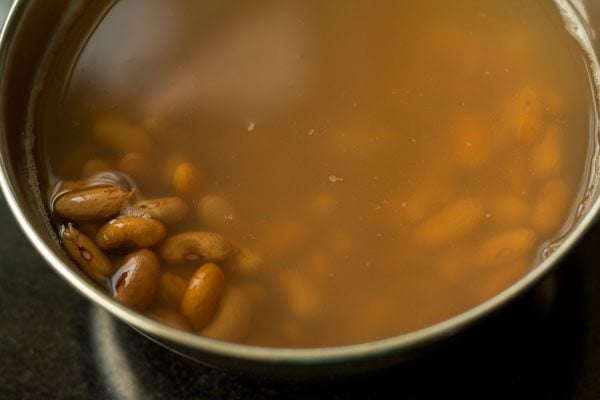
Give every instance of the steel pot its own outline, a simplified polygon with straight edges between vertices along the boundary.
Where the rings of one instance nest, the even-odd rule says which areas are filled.
[[[28,110],[37,72],[49,47],[50,39],[60,33],[60,27],[76,14],[76,8],[87,2],[83,0],[58,0],[50,2],[39,0],[15,0],[0,40],[0,181],[6,200],[24,232],[33,245],[55,271],[84,296],[151,339],[181,354],[208,365],[261,375],[302,377],[362,370],[409,359],[450,337],[497,309],[527,290],[544,276],[574,245],[584,234],[594,220],[600,207],[599,193],[594,183],[590,186],[589,199],[575,227],[553,253],[512,286],[488,301],[453,318],[417,331],[384,340],[350,346],[314,349],[280,349],[257,347],[215,341],[168,327],[120,305],[79,271],[68,258],[53,235],[44,210],[28,175],[26,156],[40,150],[25,139]],[[600,51],[600,43],[592,23],[600,24],[600,0],[580,0],[569,2],[569,10],[580,25],[580,32],[586,32],[594,61]]]

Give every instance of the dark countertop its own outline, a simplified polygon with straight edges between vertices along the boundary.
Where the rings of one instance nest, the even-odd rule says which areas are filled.
[[[0,204],[0,382],[0,399],[80,399],[154,399],[172,398],[191,399],[355,399],[378,398],[429,399],[599,399],[600,395],[600,314],[596,310],[600,304],[600,272],[596,261],[600,240],[600,223],[595,227],[561,266],[535,290],[449,344],[426,357],[407,364],[352,378],[315,382],[278,382],[240,377],[208,368],[183,358],[150,341],[88,302],[58,277],[41,259],[24,237],[2,200]]]

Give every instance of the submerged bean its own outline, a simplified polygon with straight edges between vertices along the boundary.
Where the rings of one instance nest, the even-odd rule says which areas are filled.
[[[96,236],[96,242],[102,249],[109,250],[117,250],[129,248],[147,248],[159,244],[164,238],[166,234],[166,229],[164,225],[158,221],[148,218],[131,216],[112,220],[101,227]]]
[[[100,281],[110,277],[115,269],[103,252],[98,248],[94,242],[81,232],[74,228],[72,224],[68,224],[61,233],[62,242],[67,252],[79,267],[91,278]]]
[[[118,187],[92,187],[92,188],[68,192],[62,195],[54,202],[53,209],[60,216],[67,219],[77,221],[104,220],[113,217],[121,212],[127,203],[128,199],[128,192]]]
[[[310,318],[316,316],[320,310],[321,304],[320,295],[312,281],[308,279],[305,275],[296,270],[290,269],[285,269],[279,272],[279,282],[284,294],[287,298],[290,308],[298,317],[305,318]]]
[[[178,197],[167,197],[163,198],[153,199],[138,202],[135,206],[150,216],[166,225],[176,224],[185,218],[189,211],[189,207],[185,201]]]
[[[447,205],[438,212],[425,220],[417,226],[414,235],[415,240],[418,244],[426,246],[438,246],[447,243],[464,236],[471,232],[483,220],[484,214],[484,205],[481,199],[474,197],[469,197],[451,203]]]
[[[225,287],[225,277],[220,267],[213,263],[208,263],[201,266],[192,276],[181,302],[181,313],[187,318],[191,325],[196,330],[202,330],[210,321],[214,311],[221,297]]]
[[[517,228],[498,234],[483,242],[475,251],[473,258],[473,262],[479,266],[491,266],[504,264],[521,257],[527,252],[533,248],[537,239],[537,235],[534,230],[527,228]]]
[[[264,261],[258,252],[248,246],[236,245],[231,257],[228,263],[233,270],[243,275],[251,275],[260,271],[264,266]]]
[[[204,189],[206,178],[204,174],[197,167],[190,163],[184,162],[177,165],[174,170],[172,177],[172,185],[175,190],[182,195],[187,196],[198,196]]]
[[[159,276],[159,262],[157,256],[151,251],[146,249],[142,249],[129,254],[124,260],[122,265],[115,273],[113,277],[114,293],[114,298],[121,303],[138,311],[143,311],[148,308],[154,299],[158,284]]]
[[[569,200],[570,192],[566,183],[560,179],[555,179],[548,182],[544,185],[540,194],[538,202],[533,206],[531,216],[531,222],[534,228],[541,233],[548,234],[554,233],[566,222],[569,205]]]
[[[174,235],[166,239],[161,248],[160,254],[167,262],[175,264],[187,261],[192,261],[196,260],[205,261],[220,261],[226,259],[231,254],[232,248],[231,243],[218,233],[208,232],[187,232]]]
[[[556,126],[552,126],[547,129],[544,135],[535,146],[532,150],[532,167],[534,172],[539,176],[545,177],[553,174],[557,172],[561,165],[562,159],[562,152],[560,140],[560,129]]]
[[[226,289],[215,312],[211,322],[201,331],[201,335],[211,338],[226,341],[239,342],[243,340],[247,334],[251,325],[252,311],[251,302],[247,295],[238,288],[233,287]]]
[[[539,136],[542,123],[542,105],[538,93],[530,86],[526,86],[517,93],[514,99],[512,109],[512,115],[514,126],[514,135],[517,140],[526,144],[531,144]]]
[[[427,182],[419,185],[408,193],[402,193],[396,196],[392,201],[392,212],[400,217],[400,222],[408,222],[413,223],[421,221],[431,214],[434,210],[450,201],[452,197],[452,191],[450,185],[440,184],[436,182]]]

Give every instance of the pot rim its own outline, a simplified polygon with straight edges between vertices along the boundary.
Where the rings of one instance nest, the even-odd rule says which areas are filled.
[[[208,353],[252,361],[306,365],[330,364],[378,357],[393,353],[409,352],[425,345],[453,335],[502,306],[535,284],[569,251],[591,226],[600,209],[600,198],[596,199],[585,215],[570,232],[558,249],[511,286],[490,299],[468,310],[450,318],[421,329],[390,338],[352,345],[317,348],[275,348],[246,345],[220,341],[175,329],[137,313],[119,304],[92,283],[86,280],[72,267],[65,264],[61,259],[44,241],[41,234],[30,223],[19,202],[19,178],[13,167],[9,163],[10,157],[6,143],[7,131],[1,120],[0,144],[0,185],[5,198],[16,220],[30,242],[44,259],[57,273],[86,298],[133,327],[151,336]],[[5,71],[12,42],[23,16],[26,0],[14,0],[0,35],[0,93],[5,93],[7,80]]]

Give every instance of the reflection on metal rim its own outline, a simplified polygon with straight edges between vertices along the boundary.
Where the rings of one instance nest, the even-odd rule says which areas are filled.
[[[96,350],[102,377],[106,381],[104,386],[112,388],[116,391],[117,398],[122,399],[145,399],[149,398],[148,394],[144,392],[143,388],[139,383],[135,375],[129,362],[126,358],[120,342],[116,336],[114,322],[110,315],[98,307],[93,307],[91,314],[92,335],[94,344],[94,349]]]

